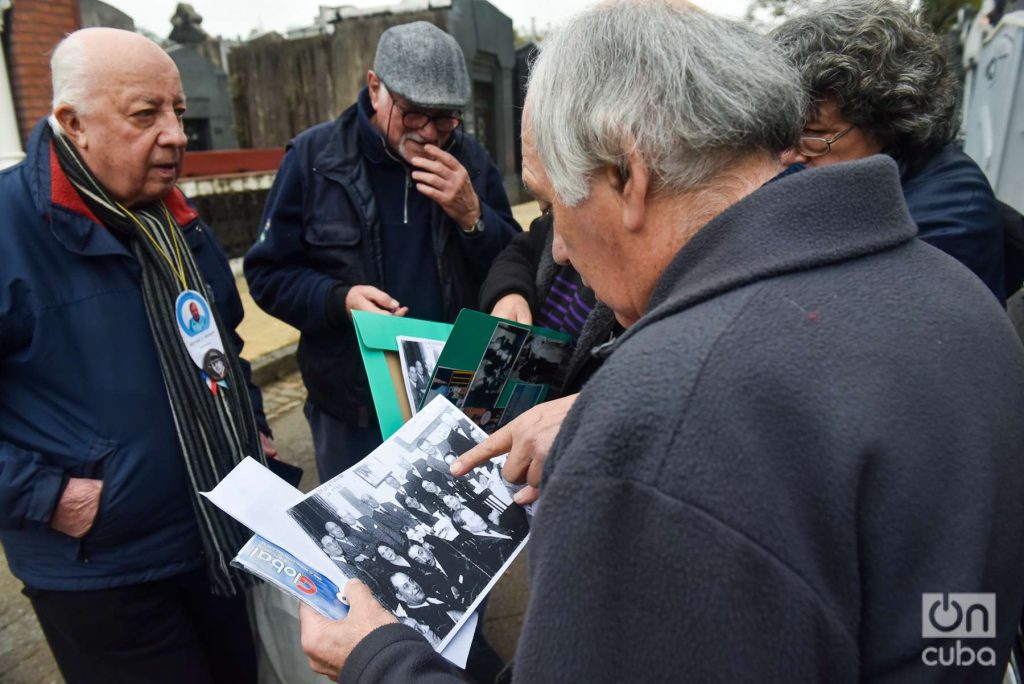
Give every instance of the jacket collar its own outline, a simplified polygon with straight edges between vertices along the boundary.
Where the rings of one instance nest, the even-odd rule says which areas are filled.
[[[373,111],[368,92],[368,87],[364,87],[360,92],[356,104],[356,123],[358,134],[360,150],[367,160],[374,164],[381,163],[405,166],[405,162],[396,156],[391,156],[386,149],[384,139],[372,121]]]
[[[29,165],[29,185],[36,208],[40,215],[49,220],[52,234],[68,250],[80,254],[94,256],[106,254],[128,254],[127,250],[102,224],[82,199],[61,168],[52,144],[52,133],[45,117],[36,124],[31,135],[25,162]],[[198,218],[197,212],[189,205],[182,192],[176,186],[164,200],[170,212],[180,226],[184,227]],[[54,220],[56,213],[68,213],[73,220]]]
[[[783,274],[818,268],[890,249],[912,240],[918,232],[903,199],[897,165],[889,156],[878,155],[862,160],[807,170],[770,182],[707,223],[675,256],[654,290],[646,313],[622,338],[660,319],[727,292]]]
[[[327,144],[314,155],[314,170],[329,175],[333,174],[352,175],[362,159],[358,121],[358,103],[346,109],[334,122],[331,127],[331,134]]]

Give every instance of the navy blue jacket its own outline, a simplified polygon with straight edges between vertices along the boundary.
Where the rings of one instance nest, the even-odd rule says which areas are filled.
[[[202,566],[201,543],[189,493],[189,484],[140,287],[141,270],[133,255],[107,230],[97,223],[61,171],[50,149],[50,134],[44,121],[33,131],[25,161],[0,174],[0,362],[0,536],[12,572],[30,587],[60,590],[101,589],[169,577]],[[178,190],[166,199],[209,286],[226,327],[232,331],[242,318],[242,307],[228,263],[213,235]],[[104,482],[96,523],[81,541],[53,530],[48,525],[67,477],[101,478]],[[267,430],[258,389],[249,385],[258,423]],[[232,341],[239,350],[242,341],[232,332]]]
[[[1003,304],[1006,299],[1004,280],[1004,240],[1003,221],[992,189],[984,174],[974,161],[954,145],[949,144],[914,170],[903,173],[901,180],[905,199],[911,215],[919,229],[919,238],[951,255],[977,275]]]
[[[372,403],[353,328],[344,310],[344,298],[351,285],[370,285],[383,289],[384,258],[379,219],[379,203],[399,197],[404,188],[374,188],[369,179],[366,157],[361,149],[357,102],[336,119],[304,131],[290,142],[265,206],[260,237],[245,258],[245,273],[253,298],[265,311],[301,330],[297,359],[312,403],[341,421],[354,421],[358,409]],[[485,228],[481,234],[467,235],[433,202],[430,214],[433,252],[407,265],[408,269],[422,270],[433,259],[439,276],[444,320],[453,321],[462,307],[475,307],[480,286],[494,258],[520,229],[514,220],[498,171],[481,145],[468,136],[457,131],[448,150],[466,168],[479,199]]]

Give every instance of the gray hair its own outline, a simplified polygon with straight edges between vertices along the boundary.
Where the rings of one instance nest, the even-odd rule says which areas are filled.
[[[53,94],[52,107],[54,111],[60,104],[67,104],[80,113],[87,113],[89,105],[89,93],[93,76],[94,66],[88,56],[88,51],[82,41],[71,39],[74,34],[69,34],[57,45],[52,54],[50,63],[52,78],[52,88]]]
[[[871,134],[882,144],[883,150],[901,162],[912,164],[953,140],[959,127],[959,88],[953,73],[947,67],[940,40],[917,13],[892,0],[839,0],[811,8],[781,24],[770,34],[800,71],[807,94],[817,100],[833,97],[844,119]],[[807,114],[816,114],[812,107]]]
[[[734,164],[759,152],[772,156],[795,143],[807,104],[799,86],[799,77],[768,39],[737,23],[710,15],[684,3],[667,0],[631,0],[602,5],[578,15],[544,41],[529,80],[530,116],[526,122],[557,197],[571,207],[588,197],[592,172],[609,164],[623,169],[630,154],[636,151],[651,171],[656,190],[683,192],[702,187]]]

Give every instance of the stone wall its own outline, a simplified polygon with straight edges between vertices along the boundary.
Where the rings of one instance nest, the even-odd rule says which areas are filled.
[[[229,175],[207,178],[183,179],[178,183],[182,190],[196,206],[202,219],[211,227],[229,258],[242,257],[259,236],[261,216],[275,173],[266,172],[240,175]]]
[[[269,190],[222,194],[191,198],[205,222],[211,227],[229,258],[242,257],[255,241],[259,232],[259,223]]]

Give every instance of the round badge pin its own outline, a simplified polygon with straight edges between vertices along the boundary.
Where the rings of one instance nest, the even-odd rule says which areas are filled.
[[[177,297],[175,305],[175,313],[180,335],[192,360],[198,368],[203,370],[214,380],[223,380],[227,373],[227,361],[221,336],[209,304],[203,295],[193,290],[186,290]],[[220,368],[222,372],[214,374],[209,371]]]

